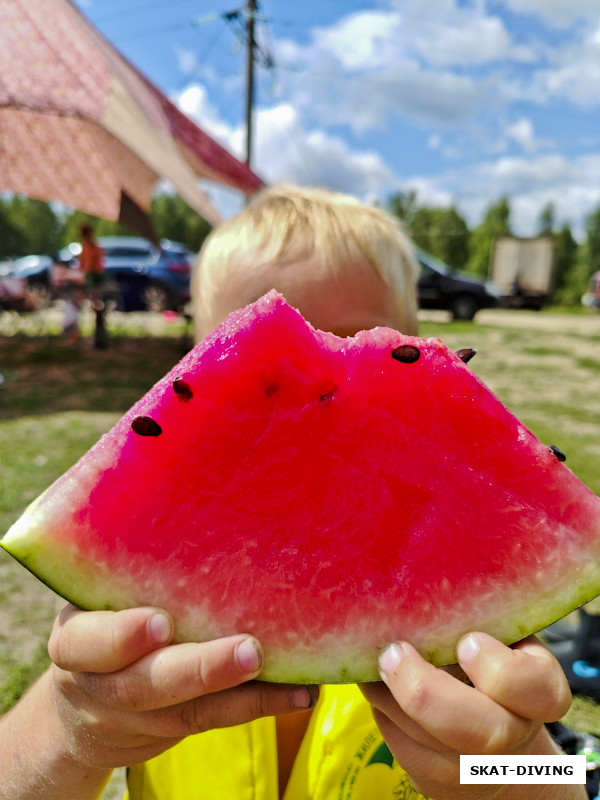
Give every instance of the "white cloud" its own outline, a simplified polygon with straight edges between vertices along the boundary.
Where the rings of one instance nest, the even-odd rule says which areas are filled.
[[[195,51],[194,50],[177,46],[175,49],[175,54],[179,70],[183,75],[188,76],[193,74],[196,70],[198,66],[198,59]]]
[[[487,13],[484,2],[459,6],[455,0],[404,0],[396,7],[392,1],[388,10],[363,11],[343,16],[328,28],[316,28],[305,47],[289,39],[276,42],[276,61],[284,67],[281,73],[281,95],[323,125],[346,125],[358,133],[381,129],[397,114],[424,124],[456,125],[472,117],[489,103],[490,96],[500,103],[505,103],[504,81],[480,72],[502,64],[531,64],[539,58],[539,46],[514,42],[501,17]],[[508,74],[508,83],[514,94],[523,95],[527,89]]]
[[[426,177],[412,177],[405,182],[402,188],[403,191],[415,191],[418,204],[444,208],[449,207],[453,204],[454,200],[452,192],[444,188],[441,184]]]
[[[318,128],[307,128],[297,110],[288,103],[256,112],[254,168],[267,183],[292,182],[304,185],[317,185],[352,194],[366,201],[377,199],[384,201],[394,192],[414,188],[421,203],[442,206],[456,204],[472,226],[479,224],[486,208],[502,196],[508,196],[511,204],[513,228],[517,235],[531,235],[535,232],[541,209],[549,202],[554,202],[558,221],[568,221],[576,235],[582,235],[581,224],[586,214],[600,202],[600,189],[594,176],[600,175],[600,155],[582,156],[571,161],[558,153],[531,158],[504,157],[472,166],[467,170],[442,173],[434,178],[416,175],[401,182],[379,154],[368,150],[353,150],[343,139]],[[208,190],[212,200],[226,218],[237,212],[242,205],[238,194],[213,186]],[[522,117],[505,132],[533,152],[539,144],[530,122]],[[222,141],[238,153],[244,141],[243,129],[213,119],[212,127],[220,132]],[[187,90],[187,103],[204,114],[211,109],[202,86]],[[441,138],[433,136],[429,143],[433,148],[447,149]]]
[[[190,117],[208,134],[216,139],[222,144],[226,146],[240,158],[242,150],[239,141],[234,139],[234,131],[222,118],[218,110],[210,101],[206,87],[198,83],[194,83],[185,88],[176,98],[176,102],[180,109]]]
[[[499,13],[492,13],[488,0],[468,0],[464,2],[453,0],[388,0],[389,6],[395,9],[400,18],[404,34],[403,45],[409,52],[418,52],[424,63],[441,66],[466,66],[483,65],[508,59],[518,62],[531,62],[535,56],[528,44],[515,41]]]
[[[394,182],[394,176],[378,154],[370,151],[353,151],[345,141],[320,129],[306,129],[298,112],[289,105],[281,105],[258,112],[256,119],[256,169],[270,183],[290,181],[305,185],[317,185],[338,191],[347,192],[363,198],[380,195],[384,188]]]
[[[521,117],[512,124],[507,127],[506,132],[507,138],[515,142],[526,152],[532,154],[544,147],[551,145],[551,142],[536,137],[533,124],[531,120],[527,118]]]
[[[513,228],[518,235],[531,235],[535,232],[540,211],[549,201],[555,205],[557,220],[569,222],[577,236],[582,234],[581,224],[585,216],[600,203],[600,187],[596,178],[600,173],[600,154],[582,156],[569,160],[561,154],[551,154],[529,159],[504,157],[472,168],[466,176],[451,175],[441,176],[436,181],[450,187],[454,184],[453,195],[473,225],[478,223],[486,207],[502,196],[509,197],[513,212],[512,219]]]
[[[578,26],[565,41],[548,43],[539,29],[509,30],[500,15],[491,13],[489,0],[475,0],[459,4],[457,0],[388,0],[386,8],[347,14],[328,27],[315,29],[306,46],[286,39],[276,43],[276,60],[285,67],[280,76],[282,88],[281,98],[291,102],[322,125],[348,125],[356,134],[384,128],[397,114],[421,124],[456,126],[484,112],[492,103],[501,108],[516,100],[532,101],[543,107],[557,98],[590,109],[597,101],[600,78],[600,33],[598,0],[505,0],[517,13],[546,12],[550,19],[592,17],[595,8],[596,27]]]
[[[538,233],[539,214],[549,202],[555,206],[557,224],[569,223],[574,235],[580,239],[584,236],[583,223],[585,216],[600,205],[600,187],[595,177],[600,173],[600,153],[593,155],[580,157],[570,161],[560,155],[543,156],[533,159],[503,157],[496,160],[482,163],[468,170],[449,171],[433,176],[415,175],[405,181],[402,190],[415,189],[420,204],[442,207],[456,206],[471,227],[478,226],[488,207],[504,196],[508,197],[511,210],[511,224],[515,235],[528,236]]]
[[[383,201],[392,193],[412,186],[423,203],[447,205],[455,201],[472,226],[478,224],[486,207],[504,195],[510,197],[515,231],[525,236],[535,232],[540,211],[549,201],[555,204],[558,219],[568,220],[576,233],[585,215],[600,203],[600,155],[581,155],[597,146],[600,134],[588,131],[589,143],[575,157],[552,152],[560,140],[560,121],[555,100],[578,104],[585,110],[597,104],[597,87],[600,83],[600,28],[576,26],[550,46],[538,28],[508,31],[504,21],[488,12],[492,0],[427,0],[403,0],[394,6],[392,0],[375,11],[346,15],[330,27],[315,30],[305,46],[291,39],[274,42],[280,87],[278,97],[269,107],[266,92],[259,90],[259,106],[255,113],[255,170],[269,183],[285,181],[325,186],[367,199],[377,197]],[[203,85],[190,86],[181,97],[181,104],[209,132],[240,156],[244,146],[244,126],[225,122],[228,112],[222,96],[230,97],[221,76],[207,74]],[[399,181],[411,164],[411,154],[398,158],[417,130],[423,131],[421,150],[428,150],[432,162],[439,163],[439,156],[462,166],[434,176],[415,170],[409,181]],[[368,134],[377,129],[386,155],[350,142],[368,140]],[[535,0],[510,0],[514,11],[535,13]],[[582,0],[572,0],[572,19],[591,7]],[[220,104],[221,115],[210,101],[205,85]],[[543,10],[554,3],[542,0],[536,5]],[[510,106],[515,99],[521,103],[518,111]],[[521,152],[527,158],[504,155]],[[240,99],[239,75],[235,94]],[[345,137],[350,129],[357,139]]]
[[[500,18],[494,17],[474,16],[464,10],[453,9],[453,13],[449,16],[439,17],[436,13],[428,15],[415,32],[415,47],[423,59],[429,63],[440,66],[485,64],[500,60],[514,55],[510,36]],[[524,60],[526,53],[521,51],[519,58]]]
[[[356,132],[380,129],[389,124],[395,115],[404,115],[420,121],[449,125],[466,119],[473,115],[483,99],[479,88],[470,76],[446,70],[435,70],[423,67],[414,59],[397,58],[384,67],[347,76],[338,62],[327,53],[315,53],[313,59],[300,74],[288,79],[285,88],[294,103],[306,115],[323,125],[346,125]]]
[[[565,46],[556,49],[550,66],[539,71],[532,82],[532,86],[545,100],[563,99],[584,108],[591,108],[598,105],[598,89],[600,85],[600,24],[595,30],[584,30],[582,35]]]
[[[354,150],[342,139],[317,128],[307,128],[297,110],[291,104],[279,104],[274,107],[255,110],[252,167],[268,183],[292,182],[304,185],[316,185],[352,194],[365,200],[386,195],[389,186],[398,186],[397,179],[378,153],[368,150]],[[216,138],[240,158],[245,145],[245,131],[243,126],[229,126],[218,114],[209,101],[205,87],[199,84],[188,87],[179,97],[179,106],[208,133]],[[212,187],[209,193],[218,207],[226,217],[236,209],[229,194]]]
[[[325,52],[334,57],[345,70],[354,71],[374,70],[385,66],[396,59],[403,48],[406,34],[403,30],[400,16],[396,13],[377,11],[366,11],[348,15],[340,19],[337,24],[328,28],[317,28],[314,32],[312,50],[319,52]]]
[[[558,27],[567,27],[580,20],[592,21],[597,20],[599,15],[598,0],[504,0],[508,9],[520,14],[534,14],[541,18],[551,25]]]
[[[245,198],[241,193],[226,186],[210,182],[202,182],[204,190],[213,206],[219,213],[223,220],[229,219],[242,210],[245,202]]]

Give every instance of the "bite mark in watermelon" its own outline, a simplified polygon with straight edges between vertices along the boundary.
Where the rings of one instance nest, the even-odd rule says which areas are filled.
[[[85,455],[30,506],[1,541],[5,549],[60,594],[84,609],[119,608],[149,604],[167,608],[176,620],[177,640],[201,641],[244,631],[258,636],[265,648],[264,680],[314,683],[377,680],[377,653],[389,641],[406,638],[434,664],[454,663],[456,641],[467,630],[485,630],[508,644],[542,628],[600,593],[600,500],[499,402],[458,356],[437,339],[410,338],[387,328],[364,331],[347,340],[314,329],[274,291],[232,315],[164,377]]]

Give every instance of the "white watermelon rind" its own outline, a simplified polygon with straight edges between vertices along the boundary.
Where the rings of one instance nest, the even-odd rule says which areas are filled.
[[[474,630],[487,632],[508,646],[541,630],[600,594],[600,571],[597,566],[600,556],[592,544],[586,557],[578,550],[579,567],[558,574],[553,585],[537,587],[537,594],[533,594],[530,586],[525,586],[522,595],[516,593],[512,599],[512,609],[504,604],[499,617],[497,602],[491,601],[488,614],[470,597],[474,612],[468,618],[464,608],[456,608],[457,625],[451,625],[452,611],[437,630],[422,631],[409,639],[427,661],[437,666],[456,663],[456,645],[461,636]],[[45,493],[33,502],[0,542],[4,549],[51,589],[79,608],[87,610],[119,610],[132,607],[162,605],[151,594],[135,597],[123,589],[123,579],[101,565],[73,557],[73,552],[46,538],[40,509]],[[266,648],[264,669],[258,679],[270,682],[318,684],[364,683],[381,680],[376,666],[379,653],[388,642],[385,638],[378,638],[372,619],[354,619],[350,630],[333,630],[320,638],[305,642],[292,638],[280,645],[272,644]],[[203,641],[235,633],[252,633],[260,638],[260,632],[253,630],[240,631],[218,630],[199,605],[188,610],[188,615],[179,617],[175,641]],[[65,575],[70,575],[69,583],[65,586]]]

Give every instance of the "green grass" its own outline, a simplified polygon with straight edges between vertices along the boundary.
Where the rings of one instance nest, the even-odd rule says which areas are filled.
[[[42,320],[26,319],[24,329],[12,317],[3,329],[0,314],[0,371],[6,379],[0,391],[0,462],[2,466],[2,486],[0,492],[0,535],[20,514],[27,504],[82,455],[147,389],[179,360],[187,346],[189,331],[180,325],[150,323],[145,318],[119,319],[113,326],[109,350],[97,352],[86,343],[74,348],[65,344]],[[545,331],[466,323],[422,323],[421,336],[440,336],[451,348],[473,347],[479,352],[468,366],[497,393],[501,400],[544,442],[556,445],[567,454],[567,465],[594,491],[600,495],[600,337],[594,330],[581,333],[561,332],[561,314],[554,314],[553,330]],[[0,552],[0,711],[9,708],[47,663],[45,643],[60,600],[6,555]],[[595,704],[576,702],[568,719],[577,726],[600,732],[600,714]]]
[[[6,713],[20,698],[29,687],[50,664],[50,660],[45,646],[40,645],[28,663],[15,663],[9,652],[3,652],[0,656],[0,664],[4,667],[4,671],[7,675],[6,679],[0,686],[0,714]]]
[[[0,536],[13,523],[32,500],[67,469],[101,437],[132,404],[175,364],[187,349],[187,330],[164,325],[159,336],[149,336],[148,326],[138,321],[126,332],[113,333],[108,351],[94,350],[87,341],[76,347],[69,346],[48,327],[41,335],[38,323],[26,318],[24,322],[35,336],[20,328],[11,336],[0,336],[0,372],[5,377],[0,392],[0,459],[2,474],[0,497]],[[0,713],[7,710],[48,665],[46,645],[55,613],[64,603],[1,550],[0,555]]]

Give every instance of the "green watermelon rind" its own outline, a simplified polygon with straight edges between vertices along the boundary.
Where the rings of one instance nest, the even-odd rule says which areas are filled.
[[[92,590],[98,579],[99,565],[80,562],[70,573],[80,575],[80,581],[64,586],[65,559],[71,559],[70,554],[61,552],[56,546],[46,547],[43,535],[36,541],[35,530],[39,528],[35,521],[46,492],[33,502],[0,543],[6,551],[52,590],[77,607],[87,611],[102,610],[118,611],[129,607],[158,605],[152,598],[132,598],[119,590],[119,580],[112,580],[108,571],[104,569],[97,594]],[[521,613],[519,602],[515,601],[515,617],[504,607],[501,619],[477,620],[476,627],[470,627],[467,620],[463,629],[453,629],[449,635],[441,630],[435,646],[419,646],[418,640],[413,642],[424,658],[437,667],[456,663],[456,644],[461,636],[475,630],[487,632],[505,644],[510,645],[541,630],[600,594],[600,572],[596,566],[599,554],[589,553],[576,580],[564,578],[564,586],[554,584],[528,608],[526,623],[514,622]],[[365,683],[380,680],[377,665],[378,653],[388,643],[384,641],[368,646],[356,646],[355,632],[349,632],[343,639],[337,634],[325,635],[320,642],[311,641],[306,649],[300,642],[288,649],[271,647],[266,653],[264,668],[258,679],[266,682],[320,684]],[[191,638],[181,629],[176,632],[175,641],[204,641],[197,635]],[[222,630],[219,635],[256,632]],[[112,592],[112,602],[105,603],[107,588]],[[205,640],[217,637],[212,630]],[[325,665],[322,653],[327,653],[328,661]],[[432,636],[429,630],[426,637],[431,640]]]
[[[65,558],[70,559],[70,553],[62,553],[56,546],[48,547],[42,535],[38,540],[31,534],[37,526],[30,527],[28,521],[36,517],[36,511],[52,488],[51,486],[26,508],[23,514],[0,541],[0,546],[39,580],[55,593],[70,603],[83,610],[119,610],[130,606],[125,595],[111,603],[106,603],[99,594],[97,599],[90,597],[89,588],[98,578],[88,571],[89,564],[83,561],[77,566],[82,579],[77,582],[72,580],[67,588],[63,578]],[[102,569],[100,565],[94,564],[94,573]],[[89,580],[94,576],[94,581]]]

